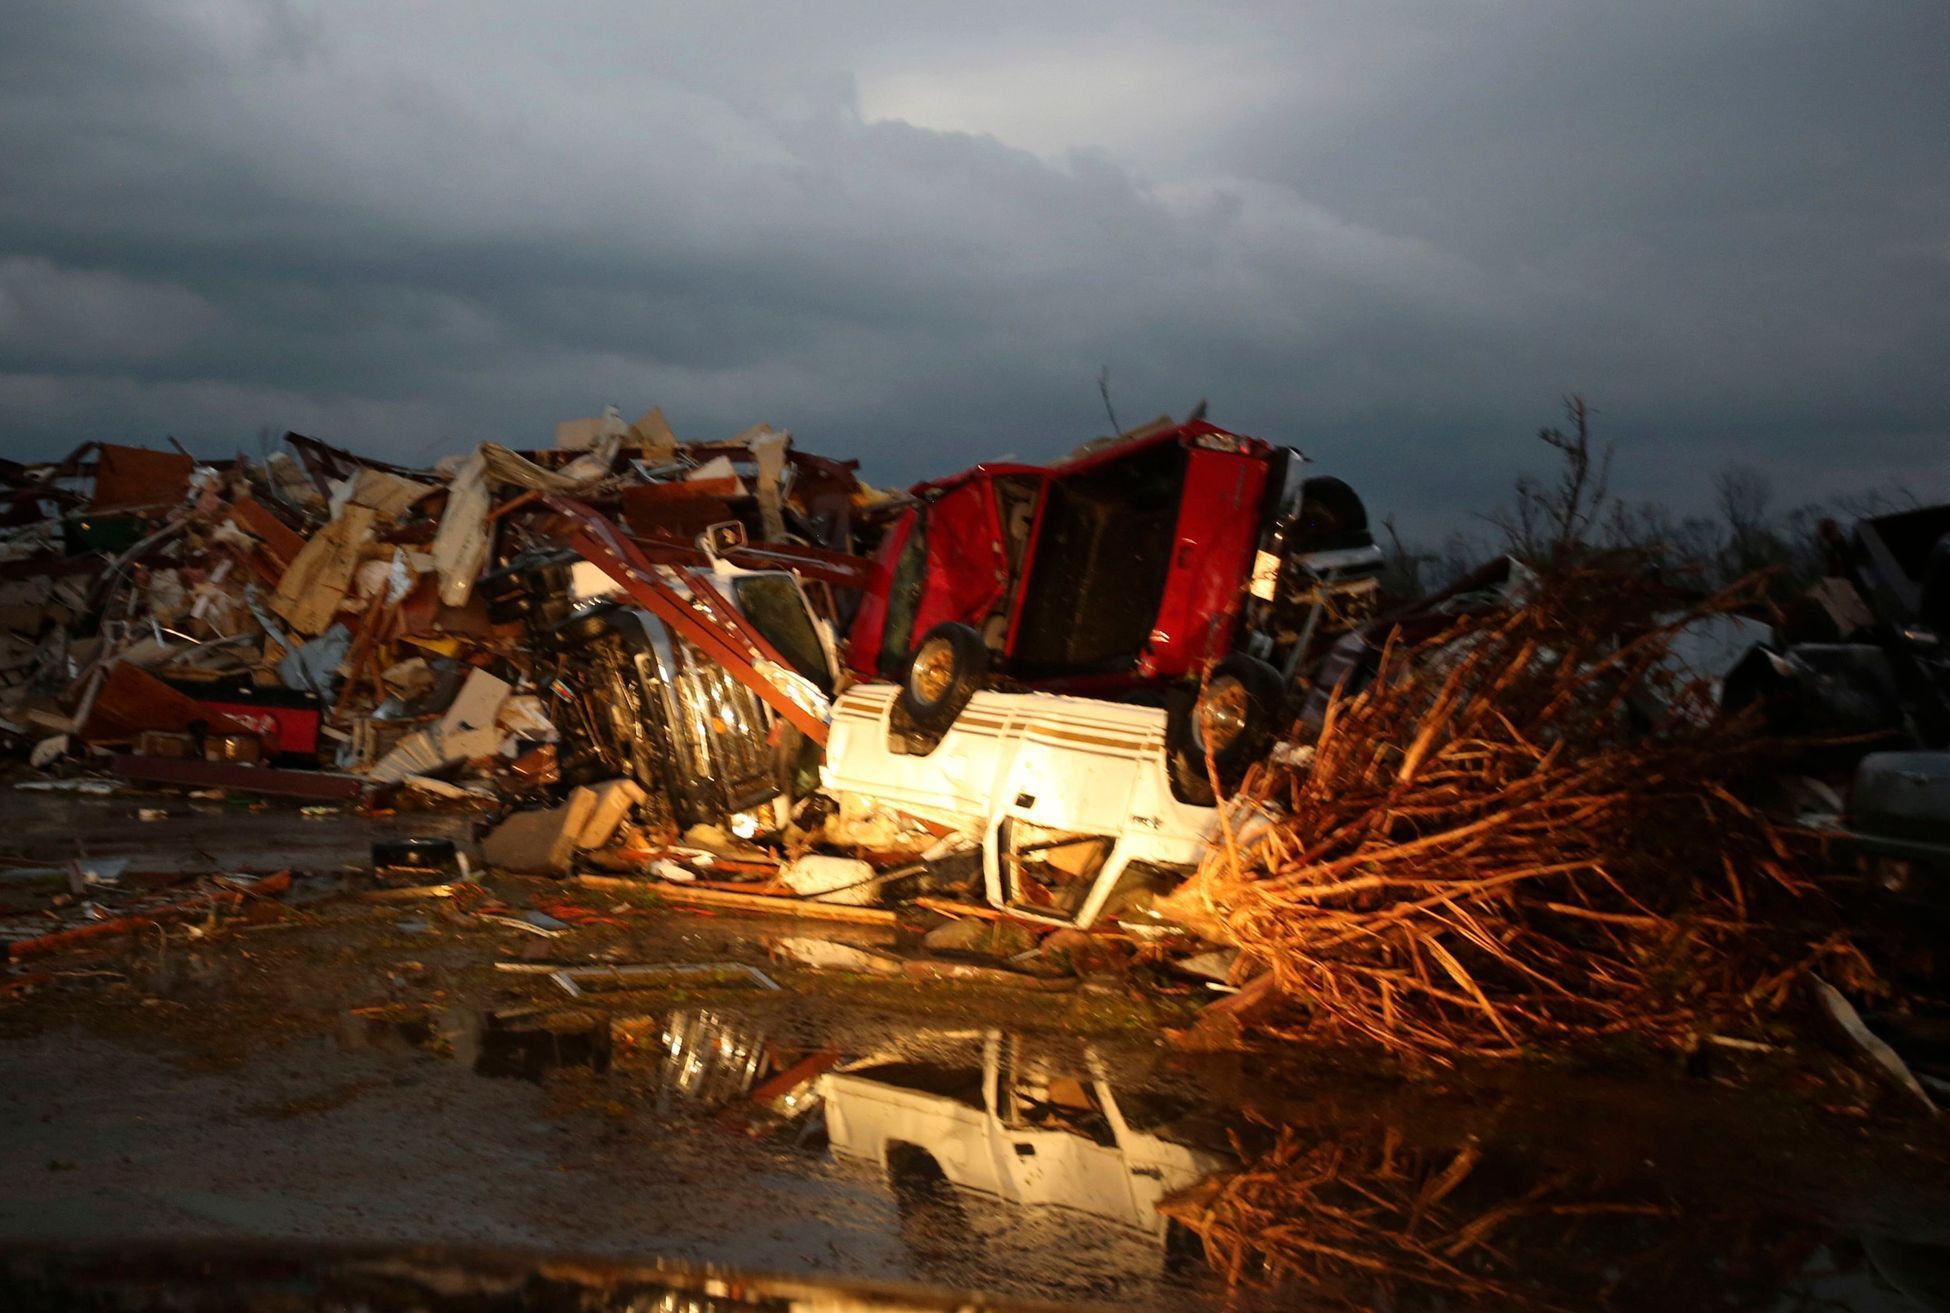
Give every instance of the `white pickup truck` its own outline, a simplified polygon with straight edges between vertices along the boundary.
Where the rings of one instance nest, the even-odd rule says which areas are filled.
[[[925,756],[907,755],[889,722],[900,686],[873,682],[851,688],[835,702],[821,781],[844,809],[886,808],[950,827],[981,845],[987,902],[1025,919],[1084,928],[1109,919],[1143,924],[1151,897],[1169,890],[1201,861],[1220,824],[1218,808],[1181,801],[1171,787],[1166,745],[1166,714],[1162,709],[1050,694],[977,691],[935,747]]]

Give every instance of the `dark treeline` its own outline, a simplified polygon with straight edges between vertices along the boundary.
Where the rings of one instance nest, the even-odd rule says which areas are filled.
[[[1388,596],[1406,601],[1441,588],[1501,553],[1543,567],[1568,553],[1625,552],[1695,583],[1705,593],[1765,570],[1769,597],[1784,602],[1830,572],[1835,551],[1854,520],[1915,507],[1916,499],[1905,491],[1867,490],[1792,505],[1780,501],[1768,476],[1751,466],[1730,464],[1712,476],[1712,514],[1679,516],[1658,501],[1628,501],[1610,493],[1614,447],[1593,440],[1593,413],[1581,396],[1566,399],[1567,426],[1543,428],[1537,436],[1560,457],[1555,481],[1525,475],[1516,479],[1507,503],[1478,516],[1478,529],[1454,531],[1437,546],[1402,540],[1391,517],[1384,521],[1380,541],[1387,555],[1383,584]]]

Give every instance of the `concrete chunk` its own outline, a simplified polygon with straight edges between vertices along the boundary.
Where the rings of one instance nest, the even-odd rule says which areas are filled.
[[[580,787],[561,805],[551,809],[516,812],[483,839],[481,846],[483,860],[491,867],[515,872],[563,875],[569,872],[578,839],[596,804],[596,792]]]
[[[621,778],[577,789],[576,794],[590,794],[591,802],[587,820],[578,833],[575,846],[582,849],[598,848],[608,843],[631,809],[648,799],[645,791],[632,780]]]

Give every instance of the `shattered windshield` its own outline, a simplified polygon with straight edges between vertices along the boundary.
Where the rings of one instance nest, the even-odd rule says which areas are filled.
[[[733,589],[738,608],[779,652],[792,667],[830,697],[833,692],[833,677],[817,632],[800,591],[790,576],[771,574],[758,574],[735,579]]]

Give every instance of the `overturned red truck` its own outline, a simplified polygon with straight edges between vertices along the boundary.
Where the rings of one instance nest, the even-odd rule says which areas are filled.
[[[1360,497],[1339,478],[1307,475],[1302,454],[1199,421],[1155,425],[1048,466],[992,463],[922,485],[888,528],[875,555],[885,572],[860,603],[850,631],[848,662],[857,674],[902,682],[892,722],[912,753],[928,753],[980,687],[1016,687],[1154,703],[1170,713],[1174,787],[1207,800],[1206,748],[1225,777],[1262,752],[1295,677],[1338,635],[1371,611],[1381,562]],[[1209,669],[1209,681],[1195,715],[1196,680]]]

